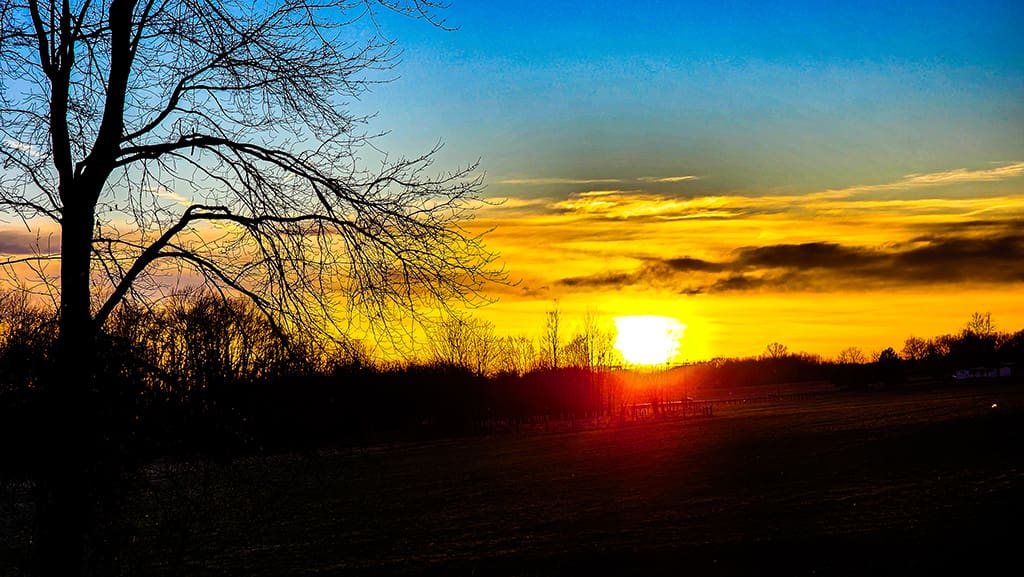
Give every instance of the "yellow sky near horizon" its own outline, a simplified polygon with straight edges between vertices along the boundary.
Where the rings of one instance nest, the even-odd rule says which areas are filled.
[[[685,360],[757,355],[773,340],[794,350],[832,357],[845,347],[857,346],[869,353],[891,346],[899,350],[908,335],[927,337],[958,331],[975,311],[991,312],[1000,330],[1024,329],[1024,261],[1024,238],[1019,231],[1024,219],[1024,163],[1015,162],[974,169],[957,168],[928,174],[912,174],[893,182],[862,185],[805,194],[767,195],[701,195],[699,178],[669,177],[685,188],[672,195],[645,190],[645,182],[581,182],[577,193],[544,196],[545,181],[522,180],[513,183],[525,192],[480,208],[468,226],[473,231],[489,230],[487,245],[498,252],[517,285],[491,291],[497,302],[472,313],[494,323],[500,333],[536,336],[556,298],[569,328],[588,311],[609,318],[622,315],[666,315],[687,325],[681,351]]]

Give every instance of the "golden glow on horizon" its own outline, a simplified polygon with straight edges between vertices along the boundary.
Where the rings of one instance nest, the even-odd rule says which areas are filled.
[[[992,246],[1013,246],[1014,224],[1024,218],[1024,161],[999,165],[952,169],[925,174],[908,174],[890,181],[821,189],[810,193],[720,194],[701,189],[711,176],[690,182],[685,196],[647,187],[643,180],[607,182],[607,189],[583,182],[572,192],[529,189],[530,196],[517,196],[510,186],[504,203],[482,206],[466,229],[487,234],[486,241],[521,283],[493,289],[498,302],[479,311],[504,334],[537,336],[553,300],[558,299],[570,319],[592,308],[623,316],[657,313],[687,321],[686,338],[676,359],[699,361],[716,357],[757,356],[769,342],[781,342],[793,350],[831,357],[848,346],[858,346],[868,354],[891,346],[898,350],[907,336],[931,337],[958,331],[974,311],[990,312],[1005,331],[1024,328],[1023,283],[998,274],[978,274],[977,255],[988,255],[996,272],[1001,261]],[[839,253],[835,260],[802,257],[805,242]],[[860,265],[874,263],[874,275],[855,275],[841,262],[848,257]],[[901,259],[936,277],[908,273],[918,269],[887,265]],[[940,272],[963,269],[959,276]],[[946,270],[935,263],[947,258]],[[756,263],[744,257],[765,257]]]
[[[615,347],[622,355],[628,365],[656,365],[669,363],[679,356],[681,341],[687,327],[674,317],[647,315],[619,316],[613,319],[617,332]]]

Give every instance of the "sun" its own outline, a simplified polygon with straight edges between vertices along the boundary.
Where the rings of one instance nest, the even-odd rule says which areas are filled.
[[[646,316],[618,316],[613,319],[617,332],[615,347],[622,355],[627,364],[636,365],[656,365],[669,363],[679,355],[681,340],[687,327],[676,318],[664,316],[644,315]]]

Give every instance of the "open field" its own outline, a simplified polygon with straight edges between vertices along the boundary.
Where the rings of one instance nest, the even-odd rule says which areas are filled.
[[[717,408],[713,418],[653,422],[570,433],[505,434],[429,443],[249,459],[239,463],[153,466],[144,488],[133,496],[133,513],[145,527],[131,554],[141,575],[374,575],[379,574],[498,575],[618,574],[880,574],[989,573],[1016,564],[1024,505],[1024,386],[1003,384],[927,390],[828,394],[804,400]]]

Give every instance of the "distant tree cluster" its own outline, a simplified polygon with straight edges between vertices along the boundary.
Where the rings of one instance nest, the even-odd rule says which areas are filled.
[[[686,368],[687,380],[694,390],[724,391],[786,383],[827,380],[829,378],[828,365],[818,356],[806,353],[790,353],[786,347],[778,343],[772,343],[761,356],[746,358],[718,358],[694,364]]]
[[[929,371],[936,376],[944,376],[953,371],[978,366],[1018,365],[1024,362],[1024,329],[1012,333],[998,331],[990,313],[974,313],[959,333],[941,335],[928,339],[924,339],[912,336],[907,338],[901,352],[901,359],[915,369]]]
[[[464,315],[447,317],[430,326],[427,335],[429,354],[427,362],[458,367],[478,376],[521,375],[543,369],[575,368],[592,370],[605,369],[623,364],[621,355],[615,347],[616,332],[595,313],[587,311],[573,333],[568,332],[565,318],[556,305],[545,313],[543,329],[539,341],[523,336],[498,336],[493,323]]]
[[[837,383],[848,386],[856,386],[871,383],[899,383],[911,378],[938,380],[948,380],[956,371],[979,367],[995,368],[1019,366],[1024,360],[1024,330],[1011,333],[998,331],[990,313],[975,312],[959,332],[941,335],[926,339],[912,335],[905,339],[902,349],[898,353],[894,347],[889,347],[869,357],[856,347],[850,347],[840,352],[835,361],[837,368],[834,379]]]

